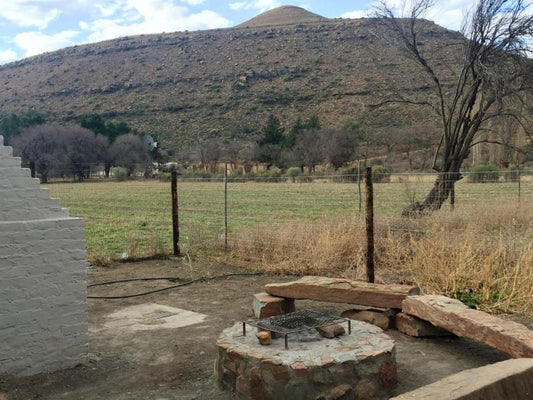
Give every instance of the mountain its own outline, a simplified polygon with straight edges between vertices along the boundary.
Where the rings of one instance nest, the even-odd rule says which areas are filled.
[[[328,19],[316,14],[310,12],[302,8],[293,6],[282,6],[271,10],[267,11],[253,18],[248,21],[237,26],[237,28],[244,27],[250,28],[253,27],[270,27],[280,25],[289,25],[322,22],[328,21]]]
[[[49,121],[73,121],[86,114],[97,113],[115,121],[124,121],[143,132],[156,136],[164,149],[176,149],[201,137],[220,137],[247,140],[261,128],[269,114],[276,114],[285,126],[292,124],[298,116],[305,118],[316,113],[323,126],[340,126],[349,121],[364,122],[369,130],[391,126],[408,126],[414,123],[438,123],[427,110],[392,106],[368,115],[369,106],[378,102],[391,93],[416,94],[422,99],[431,96],[430,85],[416,65],[407,59],[393,40],[384,33],[382,22],[376,19],[326,19],[297,7],[282,7],[262,14],[234,28],[191,32],[181,32],[125,37],[98,43],[71,47],[0,66],[0,117],[34,111],[44,114]],[[429,21],[423,21],[422,43],[440,75],[452,77],[460,57],[460,49],[456,45],[464,39],[459,33],[447,30]]]

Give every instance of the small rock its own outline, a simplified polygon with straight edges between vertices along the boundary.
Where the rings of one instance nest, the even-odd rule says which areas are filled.
[[[272,343],[272,339],[271,334],[269,331],[261,331],[256,334],[256,335],[259,340],[259,343],[262,345],[269,345]]]
[[[254,294],[252,307],[254,314],[256,318],[265,318],[284,314],[295,311],[295,306],[294,299],[272,296],[268,294],[263,292]]]
[[[396,328],[401,332],[407,335],[414,337],[425,337],[448,336],[452,335],[451,333],[441,328],[436,327],[430,323],[413,316],[404,313],[400,313],[396,315]]]
[[[329,338],[329,339],[340,336],[344,334],[345,334],[345,330],[343,326],[339,324],[338,324],[326,326],[321,327],[317,327],[316,329],[322,337]]]
[[[370,323],[377,326],[383,330],[387,330],[391,325],[391,320],[388,316],[381,312],[377,311],[363,310],[364,311],[352,310],[347,310],[342,313],[341,317]]]

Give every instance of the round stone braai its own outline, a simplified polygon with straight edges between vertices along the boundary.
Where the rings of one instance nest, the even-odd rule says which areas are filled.
[[[289,348],[285,349],[284,337],[273,339],[271,345],[261,345],[256,337],[257,329],[246,324],[246,336],[243,336],[243,323],[238,323],[222,332],[217,342],[218,354],[215,363],[215,380],[221,388],[235,391],[239,399],[263,400],[270,399],[280,400],[329,399],[386,399],[396,383],[396,370],[394,341],[379,328],[364,322],[352,321],[351,334],[346,334],[330,339],[324,338],[314,329],[292,334],[288,337]]]

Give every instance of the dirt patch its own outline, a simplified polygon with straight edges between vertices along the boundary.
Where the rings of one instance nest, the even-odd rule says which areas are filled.
[[[253,294],[262,291],[266,283],[292,281],[294,277],[262,275],[258,276],[237,276],[200,282],[187,286],[143,296],[117,300],[88,300],[90,336],[88,361],[82,365],[66,370],[23,378],[0,377],[0,393],[5,393],[7,400],[57,399],[96,400],[149,399],[160,400],[183,399],[210,399],[217,400],[232,399],[234,394],[218,390],[213,383],[213,364],[215,357],[215,341],[221,331],[239,321],[252,317],[251,307]],[[438,380],[455,372],[507,359],[507,355],[482,344],[460,338],[414,339],[395,331],[387,331],[396,342],[399,384],[395,393],[399,394]],[[145,262],[117,264],[107,268],[91,268],[88,277],[89,283],[140,277],[179,277],[179,281],[152,281],[130,282],[90,288],[89,294],[102,296],[133,294],[174,285],[186,280],[245,271],[232,267],[204,263],[190,264],[177,260],[154,260]],[[132,329],[132,324],[113,324],[113,315],[140,305],[146,317],[140,323],[150,327],[146,329]],[[337,314],[351,306],[297,300],[296,309],[309,308]],[[192,324],[167,327],[162,319],[171,318],[184,311]],[[206,316],[200,318],[194,314]]]

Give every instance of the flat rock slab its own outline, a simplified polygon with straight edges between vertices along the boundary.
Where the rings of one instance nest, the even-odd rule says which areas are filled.
[[[306,299],[331,302],[355,304],[387,308],[402,308],[402,302],[407,296],[420,294],[419,288],[414,286],[387,284],[375,284],[345,279],[334,278],[315,276],[306,276],[294,282],[269,284],[265,285],[266,292],[275,296],[298,299]]]
[[[463,371],[426,386],[390,399],[391,400],[467,400],[508,400],[512,399],[521,400],[533,399],[533,359],[524,358],[507,360],[486,366]]]
[[[414,296],[406,298],[403,302],[403,312],[429,322],[458,336],[478,340],[496,348],[516,358],[533,358],[533,331],[521,324],[511,321],[504,320],[481,311],[470,309],[460,301],[443,296],[432,295]]]
[[[396,329],[403,333],[413,337],[429,337],[452,336],[452,334],[446,330],[435,326],[429,322],[423,320],[405,313],[398,313],[395,318]]]

